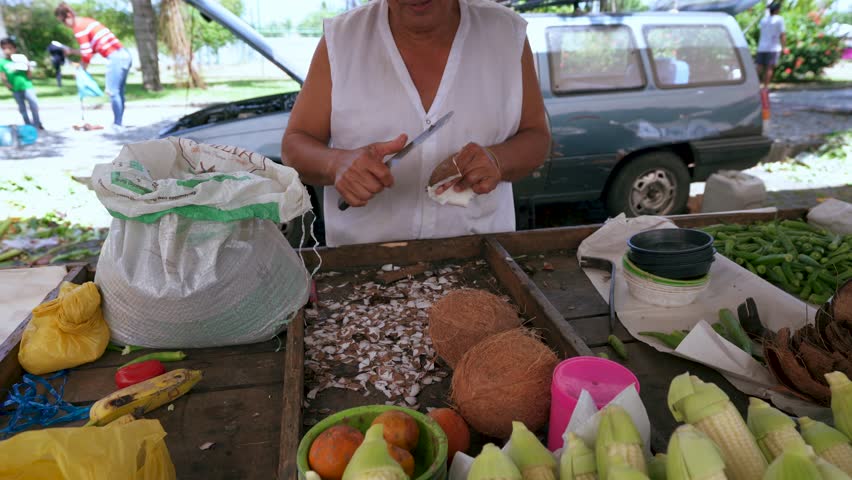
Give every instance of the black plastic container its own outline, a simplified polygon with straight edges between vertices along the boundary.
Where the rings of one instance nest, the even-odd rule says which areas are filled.
[[[629,252],[628,256],[635,265],[646,272],[665,278],[683,280],[697,278],[707,274],[714,260],[715,250],[712,236],[701,231],[690,229],[656,229],[639,233],[628,239]]]

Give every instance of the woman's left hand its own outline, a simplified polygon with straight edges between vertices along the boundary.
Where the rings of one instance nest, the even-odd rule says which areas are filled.
[[[488,154],[483,146],[471,142],[455,154],[455,162],[462,176],[458,179],[441,186],[436,192],[438,196],[453,186],[458,193],[470,187],[476,194],[486,194],[494,190],[502,179],[502,174],[495,160]]]

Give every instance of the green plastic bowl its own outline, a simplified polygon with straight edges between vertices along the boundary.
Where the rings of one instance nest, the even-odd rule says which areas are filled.
[[[412,480],[445,480],[447,476],[447,465],[448,443],[447,437],[436,421],[426,415],[408,408],[393,406],[375,405],[352,408],[339,412],[324,419],[309,430],[301,440],[297,453],[297,464],[300,478],[304,480],[306,472],[310,470],[308,462],[308,455],[311,444],[323,431],[335,425],[344,424],[351,426],[365,434],[374,419],[384,412],[392,410],[402,411],[412,416],[418,425],[420,434],[417,446],[412,453],[415,461],[415,470]]]

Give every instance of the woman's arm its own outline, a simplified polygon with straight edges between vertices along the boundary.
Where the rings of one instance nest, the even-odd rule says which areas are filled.
[[[457,191],[462,191],[470,187],[478,194],[490,193],[501,181],[517,181],[527,176],[535,169],[543,164],[550,152],[551,140],[546,117],[546,113],[534,64],[533,55],[528,40],[524,46],[521,62],[523,89],[523,102],[519,128],[516,134],[502,143],[488,147],[472,143],[467,145],[457,154],[456,161],[463,176],[455,185]],[[452,182],[437,190],[438,195],[453,185]]]
[[[282,139],[281,154],[282,162],[298,171],[303,182],[316,185],[334,185],[343,198],[353,207],[364,206],[375,194],[394,184],[390,169],[382,162],[385,156],[401,150],[406,142],[406,135],[401,135],[390,141],[371,144],[355,150],[332,149],[328,147],[330,136],[331,98],[332,87],[330,66],[325,38],[321,38],[315,53],[309,71],[290,116],[287,128]]]

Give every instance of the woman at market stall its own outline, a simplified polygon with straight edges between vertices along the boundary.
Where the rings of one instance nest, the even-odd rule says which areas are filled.
[[[323,185],[326,241],[329,246],[422,238],[437,238],[515,230],[512,182],[523,178],[544,162],[550,148],[550,137],[530,46],[526,38],[526,22],[517,13],[490,0],[377,0],[325,21],[324,30],[282,141],[282,160],[297,170],[306,184]],[[426,187],[434,167],[447,158],[454,158],[460,178],[434,193],[441,194],[448,187],[460,192],[470,188],[476,195],[467,207],[444,205],[429,198]],[[401,150],[407,142],[452,110],[450,121],[391,168],[383,164],[383,159]],[[337,209],[340,197],[357,209]]]

